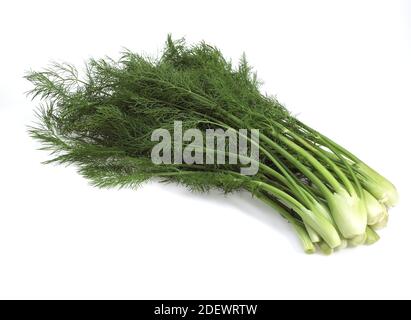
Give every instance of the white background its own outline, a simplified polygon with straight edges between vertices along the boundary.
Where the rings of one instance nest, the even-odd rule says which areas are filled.
[[[411,298],[411,236],[410,175],[411,43],[411,1],[76,1],[13,1],[0,2],[0,281],[0,298],[177,298],[263,298]],[[89,57],[117,56],[123,47],[157,56],[169,31],[176,37],[185,36],[189,42],[204,40],[220,47],[226,56],[236,61],[244,50],[265,83],[263,90],[274,95],[301,119],[345,145],[394,182],[402,195],[401,204],[392,211],[389,227],[381,233],[382,239],[378,244],[339,252],[330,257],[305,255],[289,226],[272,211],[246,194],[225,197],[218,194],[194,195],[178,187],[151,183],[138,190],[99,190],[93,188],[71,168],[41,165],[48,155],[35,149],[39,146],[27,136],[26,126],[32,122],[34,105],[24,94],[31,87],[22,77],[27,70],[44,68],[51,60],[71,62],[81,66]]]

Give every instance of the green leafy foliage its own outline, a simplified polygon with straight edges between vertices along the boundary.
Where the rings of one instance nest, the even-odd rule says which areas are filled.
[[[310,239],[329,251],[340,246],[346,237],[357,237],[374,233],[367,224],[366,211],[362,210],[363,192],[365,188],[379,200],[387,196],[380,187],[375,195],[375,181],[383,181],[388,190],[392,185],[345,149],[297,120],[275,99],[260,93],[260,82],[243,55],[237,67],[226,59],[218,49],[203,42],[189,47],[183,39],[174,40],[169,36],[161,56],[155,60],[126,50],[117,62],[109,58],[88,61],[84,70],[80,71],[70,64],[54,64],[42,71],[28,73],[26,77],[34,86],[29,95],[42,101],[36,112],[38,121],[29,130],[32,137],[40,141],[44,149],[51,151],[51,162],[76,165],[80,173],[98,187],[136,187],[151,179],[182,184],[194,191],[201,192],[217,189],[227,193],[246,189],[274,208],[293,225],[307,252],[312,252],[314,247]],[[196,128],[203,132],[207,129],[256,129],[260,130],[259,158],[260,170],[257,175],[249,177],[240,174],[241,164],[154,164],[150,157],[155,142],[151,141],[152,132],[161,127],[173,133],[175,121],[182,121],[183,129]],[[335,198],[359,202],[340,213]],[[393,188],[386,193],[395,196]],[[374,219],[378,211],[373,205]]]

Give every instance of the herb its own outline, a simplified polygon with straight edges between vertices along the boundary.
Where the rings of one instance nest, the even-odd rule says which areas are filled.
[[[37,110],[38,124],[30,128],[30,135],[41,142],[44,149],[50,150],[53,157],[49,162],[76,165],[80,173],[98,187],[135,187],[151,179],[182,184],[194,191],[204,192],[216,188],[226,193],[242,190],[247,190],[270,206],[291,223],[307,253],[315,252],[316,246],[327,255],[335,249],[364,243],[371,244],[379,239],[374,229],[385,225],[388,216],[387,208],[396,204],[398,199],[397,191],[391,183],[347,150],[325,136],[296,119],[275,98],[260,94],[259,82],[244,56],[236,67],[226,60],[218,49],[205,43],[189,46],[183,40],[173,40],[169,35],[161,58],[153,59],[127,51],[117,62],[111,59],[90,60],[86,65],[84,75],[80,76],[76,68],[68,64],[56,64],[40,72],[30,72],[26,77],[34,86],[30,96],[41,98],[42,104]],[[164,128],[173,133],[175,121],[181,121],[183,129],[196,128],[203,132],[209,129],[228,129],[237,132],[245,127],[259,129],[259,170],[257,175],[247,176],[240,174],[243,164],[154,164],[150,156],[155,143],[150,138],[155,129]],[[229,157],[231,152],[227,149],[222,157]]]

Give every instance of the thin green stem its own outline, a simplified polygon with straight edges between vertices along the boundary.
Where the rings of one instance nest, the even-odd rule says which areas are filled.
[[[267,143],[271,147],[275,149],[293,165],[298,169],[309,179],[318,187],[324,196],[328,199],[332,198],[332,193],[324,183],[308,168],[300,162],[287,151],[274,142],[270,139],[264,135],[260,135],[263,141]]]
[[[262,140],[275,150],[276,150],[296,167],[314,183],[321,191],[328,200],[332,195],[331,191],[328,188],[322,181],[305,166],[287,151],[280,146],[269,138],[264,134],[260,132],[260,136]],[[237,126],[241,126],[242,124],[241,120],[234,115],[229,113],[224,110],[219,110],[224,116],[232,120]]]
[[[336,166],[334,162],[329,159],[320,148],[314,146],[298,135],[292,131],[286,129],[282,126],[280,127],[284,130],[287,130],[286,133],[291,135],[291,137],[308,149],[312,152],[319,157],[329,165],[336,174],[339,177],[346,188],[352,195],[354,191],[354,190],[353,186],[350,181],[347,177],[338,166]]]
[[[362,163],[362,161],[357,157],[349,151],[329,138],[318,132],[307,125],[298,120],[297,121],[299,125],[310,133],[325,140],[330,144],[337,150],[351,160],[357,163]]]
[[[278,134],[278,139],[285,144],[294,151],[301,155],[320,173],[334,189],[337,192],[342,188],[341,185],[329,171],[315,158],[308,152],[281,134]]]
[[[265,203],[272,208],[291,224],[295,231],[306,253],[310,254],[316,252],[315,247],[310,238],[303,224],[292,216],[284,206],[283,206],[261,193],[256,193],[256,197]]]

